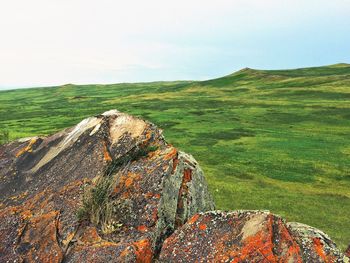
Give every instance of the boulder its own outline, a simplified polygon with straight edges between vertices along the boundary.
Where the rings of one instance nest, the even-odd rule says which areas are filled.
[[[281,217],[272,214],[267,211],[238,211],[230,212],[212,211],[194,215],[187,223],[175,231],[170,237],[166,239],[162,247],[159,258],[159,262],[272,262],[347,262],[348,259],[338,250],[333,242],[324,233],[311,227],[302,224],[292,223],[287,224]]]
[[[337,247],[335,243],[331,240],[329,236],[323,232],[313,227],[303,224],[295,222],[291,222],[286,224],[290,232],[294,238],[300,245],[303,258],[305,262],[349,262],[349,259],[345,257]]]
[[[196,213],[213,209],[214,205],[201,169],[193,157],[178,150],[164,140],[161,130],[151,123],[115,110],[85,119],[75,126],[47,137],[36,137],[19,140],[0,146],[0,262],[151,262],[158,254],[164,239]]]

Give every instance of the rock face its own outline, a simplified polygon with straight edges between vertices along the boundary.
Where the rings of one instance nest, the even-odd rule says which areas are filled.
[[[219,212],[209,212],[196,214],[184,225],[177,230],[164,243],[160,255],[159,262],[166,262],[275,262],[348,262],[348,259],[337,249],[335,245],[325,234],[320,231],[308,226],[296,223],[286,224],[284,220],[277,216],[265,211],[247,211]]]
[[[137,118],[112,110],[99,116],[87,118],[74,127],[45,138],[39,137],[20,140],[0,146],[0,262],[151,262],[159,251],[163,240],[178,227],[184,224],[188,218],[197,212],[211,210],[214,206],[201,170],[196,161],[189,155],[179,151],[165,142],[161,130],[152,124]]]
[[[153,124],[117,111],[113,109],[98,116],[87,118],[75,126],[48,137],[37,137],[18,140],[0,147],[0,262],[279,262],[348,262],[347,258],[341,254],[332,241],[322,231],[297,223],[287,223],[278,216],[263,211],[205,212],[215,209],[201,169],[193,157],[176,149],[165,141],[160,130]]]

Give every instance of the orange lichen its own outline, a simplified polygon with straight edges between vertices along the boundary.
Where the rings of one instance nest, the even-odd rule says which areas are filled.
[[[320,258],[324,260],[324,262],[328,262],[326,255],[323,249],[323,244],[321,242],[320,238],[313,238],[314,248],[317,253],[318,254]]]
[[[176,148],[172,148],[170,152],[166,154],[164,158],[165,160],[169,160],[175,157],[177,154],[178,153]]]
[[[127,192],[123,192],[121,195],[121,196],[123,199],[127,199],[130,198],[130,193],[126,191]]]
[[[153,197],[158,199],[162,196],[158,193],[155,193],[157,194],[150,192],[149,192],[145,194],[145,198],[153,198]]]
[[[267,260],[267,262],[277,262],[277,261],[273,253],[273,245],[271,239],[271,235],[269,238],[269,235],[263,231],[259,231],[256,235],[248,237],[244,242],[245,246],[241,249],[241,253],[240,258],[242,260],[250,259],[249,258],[256,253],[261,254],[261,256]]]
[[[152,133],[154,132],[150,131],[147,131],[145,135],[145,138],[140,145],[142,147],[144,147],[148,145],[151,138],[152,138]]]
[[[109,152],[106,141],[105,140],[103,144],[104,148],[103,146],[104,159],[105,161],[110,162],[112,161],[112,158]]]
[[[159,150],[157,150],[149,152],[147,156],[150,158],[157,157],[159,154]]]
[[[17,151],[16,157],[18,157],[25,153],[26,152],[32,152],[32,147],[35,143],[37,140],[37,138],[32,138],[29,142],[29,144],[25,147],[24,147],[20,150],[19,151],[18,153]]]
[[[25,220],[29,219],[33,216],[31,211],[29,210],[25,210],[25,211],[21,213],[21,217],[24,221]]]
[[[191,217],[188,221],[188,224],[192,224],[196,222],[200,216],[199,214],[195,214],[195,215]]]
[[[113,194],[114,196],[121,193],[121,194],[127,198],[130,194],[131,193],[126,192],[122,192],[126,190],[129,191],[139,187],[135,182],[141,179],[141,175],[137,173],[128,172],[128,173],[129,174],[120,176],[119,182],[114,188],[112,192],[112,196]],[[132,189],[131,187],[132,185]]]
[[[135,247],[136,261],[138,263],[148,263],[152,262],[153,254],[151,242],[147,239],[143,239],[133,243],[134,247]]]
[[[262,226],[259,231],[246,237],[243,241],[243,245],[238,251],[233,247],[229,249],[231,250],[230,255],[233,260],[232,262],[245,262],[254,259],[260,262],[294,262],[299,263],[303,262],[300,253],[300,248],[290,235],[286,227],[280,219],[276,219],[273,215],[269,215],[267,219]],[[274,231],[278,231],[281,235],[278,244],[273,243],[273,239]],[[222,252],[225,247],[226,246],[220,243],[217,250]],[[279,250],[280,248],[282,253],[278,257],[273,251]],[[249,222],[255,222],[253,217]],[[279,229],[273,230],[274,227]]]
[[[130,178],[127,178],[125,182],[125,185],[128,189],[133,183],[133,178],[129,177]]]
[[[200,224],[199,227],[199,229],[203,231],[207,229],[207,225],[205,224]]]
[[[145,198],[152,198],[153,197],[153,193],[151,192],[149,192],[145,194]]]
[[[147,226],[143,225],[141,225],[137,227],[137,230],[141,232],[147,232],[148,230]]]
[[[134,181],[140,180],[141,176],[140,174],[136,173],[128,172],[126,179],[124,184],[125,184],[126,187],[128,187],[132,185]]]
[[[61,262],[63,258],[63,254],[61,248],[58,243],[57,237],[58,215],[59,215],[58,211],[51,211],[51,212],[30,219],[26,227],[23,231],[22,237],[18,245],[20,246],[29,242],[36,245],[26,251],[23,251],[21,256],[25,262]]]
[[[120,185],[118,185],[114,187],[112,192],[112,196],[114,196],[120,192],[121,190],[121,189]]]

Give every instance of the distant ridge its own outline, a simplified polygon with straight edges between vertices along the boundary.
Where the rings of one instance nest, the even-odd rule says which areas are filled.
[[[336,63],[338,64],[329,65],[329,67],[350,67],[350,64],[346,63]]]
[[[201,81],[191,80],[183,80],[163,81],[159,80],[143,82],[123,82],[100,84],[96,83],[84,84],[67,83],[65,84],[53,86],[49,86],[18,88],[11,88],[7,89],[0,87],[0,92],[12,90],[26,89],[41,88],[54,88],[58,87],[62,88],[87,87],[92,85],[102,87],[113,85],[141,85],[162,84],[166,85],[181,84],[187,84],[200,82],[202,83],[206,83],[214,81],[221,79],[225,79],[242,74],[259,74],[259,76],[263,76],[266,74],[281,75],[285,75],[290,77],[299,76],[295,73],[301,73],[300,76],[324,75],[343,74],[350,74],[350,63],[338,63],[334,64],[321,66],[307,67],[298,68],[280,69],[256,69],[248,67],[243,68],[239,70],[223,76],[215,78],[205,80]],[[345,70],[345,73],[340,71]]]
[[[308,70],[324,68],[343,68],[350,67],[350,64],[346,63],[335,63],[337,64],[333,64],[321,66],[303,67],[299,68],[295,68],[279,69],[255,69],[248,67],[243,68],[228,75],[226,76],[230,76],[238,73],[249,72],[258,72],[258,71],[262,72],[281,71],[287,71],[304,70]]]
[[[247,75],[263,76],[270,75],[279,75],[291,77],[315,76],[327,76],[335,74],[337,75],[350,74],[350,64],[344,63],[333,64],[329,65],[314,67],[295,68],[289,69],[254,69],[247,67],[232,73],[223,77],[214,79],[215,80],[221,79],[223,78],[228,79],[226,78],[236,77],[242,74]],[[213,80],[208,80],[211,81]]]

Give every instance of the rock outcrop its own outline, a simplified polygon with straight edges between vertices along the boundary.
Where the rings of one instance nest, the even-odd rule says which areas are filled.
[[[272,262],[347,262],[348,259],[337,249],[335,245],[325,234],[318,230],[308,226],[296,223],[287,223],[281,218],[266,211],[241,211],[227,212],[213,212],[200,213],[195,215],[184,225],[175,231],[164,243],[160,255],[159,262]]]
[[[216,212],[201,169],[193,157],[176,149],[165,141],[160,130],[153,124],[117,111],[113,109],[98,116],[87,118],[75,126],[48,137],[37,137],[18,140],[0,147],[0,262],[348,262],[327,235],[314,228],[296,223],[286,223],[281,217],[262,211]]]
[[[75,126],[48,137],[38,137],[20,140],[0,146],[0,203],[0,262],[151,262],[158,253],[164,239],[196,212],[211,210],[214,206],[201,170],[196,161],[189,155],[178,150],[165,142],[161,131],[153,124],[114,110],[98,116],[87,118]]]

